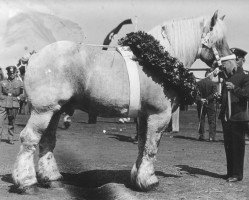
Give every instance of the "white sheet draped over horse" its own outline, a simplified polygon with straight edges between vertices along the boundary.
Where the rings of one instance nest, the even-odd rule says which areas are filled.
[[[123,57],[117,51],[104,51],[88,46],[67,41],[60,41],[47,46],[31,57],[27,68],[24,82],[26,91],[33,106],[33,110],[26,126],[20,134],[22,144],[14,166],[13,175],[14,182],[19,188],[24,190],[36,184],[38,179],[39,183],[49,184],[62,178],[53,154],[56,142],[56,130],[61,113],[71,109],[80,109],[84,111],[93,110],[100,116],[107,117],[127,117],[127,109],[129,105],[129,81]],[[176,91],[169,87],[165,89],[144,72],[142,66],[138,66],[140,84],[141,108],[138,115],[140,121],[139,126],[139,150],[137,159],[131,171],[131,180],[133,185],[142,190],[148,190],[158,184],[158,180],[155,174],[154,165],[162,132],[167,126],[170,120],[172,111],[172,105],[177,106],[179,99]],[[198,57],[210,66],[215,59],[214,48],[218,51],[219,56],[226,56],[232,54],[226,41],[224,24],[216,12],[213,16],[202,17],[190,19],[173,20],[152,29],[149,33],[159,40],[172,55],[180,59],[186,67],[190,67]],[[36,175],[33,157],[38,144],[39,146],[38,177]],[[237,66],[234,60],[228,60],[223,63],[228,71]],[[205,37],[209,33],[209,38]]]

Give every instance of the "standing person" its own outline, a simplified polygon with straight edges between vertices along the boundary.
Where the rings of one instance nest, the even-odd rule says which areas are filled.
[[[165,132],[166,132],[171,135],[172,138],[174,136],[171,134],[175,134],[179,132],[179,118],[180,110],[180,106],[173,112],[172,113],[171,119],[170,121],[167,128],[166,128]]]
[[[248,109],[249,87],[249,75],[245,74],[243,70],[242,66],[245,61],[245,57],[247,52],[241,49],[235,48],[230,49],[236,56],[237,68],[233,74],[228,78],[223,86],[222,90],[221,103],[221,108],[219,116],[219,119],[221,119],[223,130],[224,140],[224,144],[226,156],[227,166],[227,182],[234,182],[241,181],[243,178],[244,156],[245,152],[245,133],[247,130],[247,125],[249,121]],[[230,97],[231,116],[229,116],[228,93],[229,89],[231,98]]]
[[[172,133],[178,133],[179,131],[179,120],[180,110],[180,106],[175,110],[176,111],[172,113],[171,124],[172,122]]]
[[[2,139],[2,135],[4,127],[4,122],[7,117],[8,119],[8,142],[11,144],[15,144],[13,143],[14,137],[14,125],[16,116],[18,112],[20,106],[19,103],[20,99],[23,94],[23,82],[18,79],[17,79],[16,75],[17,69],[15,66],[10,66],[6,68],[8,77],[7,79],[0,82],[0,132],[0,136]]]
[[[2,68],[0,68],[0,80],[1,82],[4,78],[4,74],[2,70]]]
[[[207,71],[205,74],[205,78],[200,81],[197,83],[197,87],[199,92],[199,95],[197,95],[197,105],[198,117],[200,121],[199,128],[198,133],[199,131],[199,139],[200,141],[204,140],[204,135],[205,131],[204,126],[205,128],[205,118],[206,114],[208,118],[209,130],[209,140],[210,142],[215,141],[216,131],[216,107],[215,109],[216,103],[215,99],[217,92],[217,88],[216,84],[212,81],[212,76],[207,77],[207,75],[211,72]]]

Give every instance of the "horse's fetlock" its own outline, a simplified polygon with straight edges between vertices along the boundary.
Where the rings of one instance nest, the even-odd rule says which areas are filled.
[[[156,153],[151,153],[149,155],[148,153],[148,157],[151,159],[154,159],[156,157]]]
[[[152,159],[155,159],[156,157],[157,152],[154,150],[150,150],[148,151],[147,151],[145,156],[145,158],[146,156],[148,161]]]
[[[24,144],[23,145],[24,149],[26,149],[28,151],[35,151],[37,147],[37,144],[32,144],[26,143]]]

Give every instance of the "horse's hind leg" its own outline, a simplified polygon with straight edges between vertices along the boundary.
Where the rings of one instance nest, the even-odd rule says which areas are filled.
[[[156,114],[148,116],[149,117],[144,116],[139,118],[139,126],[138,143],[139,152],[137,160],[132,169],[131,174],[131,180],[133,184],[137,187],[142,190],[149,190],[158,184],[158,180],[155,174],[154,165],[154,161],[156,160],[156,156],[158,149],[159,143],[161,138],[162,132],[168,124],[170,120],[171,114],[171,110],[168,110],[160,114]]]
[[[20,150],[14,165],[14,169],[12,175],[14,183],[17,186],[21,189],[24,189],[37,183],[37,181],[34,163],[34,155],[36,148],[40,141],[42,135],[49,124],[50,120],[53,115],[53,111],[52,110],[46,111],[39,113],[33,110],[31,114],[30,118],[26,126],[22,131],[20,134],[21,144]]]
[[[39,145],[39,158],[40,156],[38,163],[38,181],[44,185],[49,186],[51,186],[52,181],[56,181],[61,179],[62,177],[58,169],[58,167],[55,159],[53,153],[56,143],[56,131],[61,114],[61,112],[56,112],[53,116],[45,132],[42,136]]]

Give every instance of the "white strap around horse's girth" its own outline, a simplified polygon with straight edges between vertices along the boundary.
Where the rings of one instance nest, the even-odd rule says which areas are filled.
[[[118,52],[122,55],[125,61],[128,73],[130,90],[130,98],[129,107],[128,116],[133,117],[137,117],[139,111],[141,107],[140,90],[140,83],[138,70],[136,62],[133,59],[132,61],[133,54],[129,47],[117,47]]]

